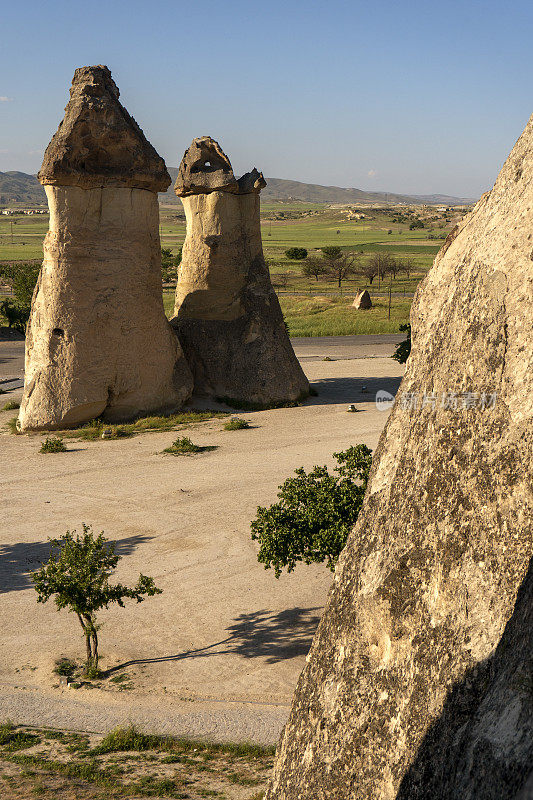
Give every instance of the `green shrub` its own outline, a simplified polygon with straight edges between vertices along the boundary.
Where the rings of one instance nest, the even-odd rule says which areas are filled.
[[[66,452],[67,449],[62,438],[60,437],[47,437],[42,443],[39,452],[42,453],[51,453]]]
[[[175,455],[189,455],[216,449],[216,446],[199,446],[193,443],[189,437],[178,437],[170,447],[166,448],[163,452]]]
[[[77,669],[77,663],[68,658],[64,657],[59,659],[55,661],[54,673],[60,676],[70,677],[74,674]]]
[[[333,469],[338,475],[331,475],[325,466],[315,466],[308,475],[302,468],[295,470],[295,477],[288,478],[280,487],[279,501],[268,508],[258,506],[256,518],[251,523],[251,538],[260,542],[258,561],[264,564],[266,569],[273,567],[277,578],[285,566],[288,572],[293,571],[297,562],[312,563],[325,563],[333,570],[361,507],[371,465],[371,449],[361,444],[340,453],[334,453],[338,465]]]
[[[238,417],[234,417],[227,422],[224,426],[224,430],[231,431],[245,429],[249,428],[250,426],[248,421]]]
[[[308,257],[308,252],[306,248],[298,247],[292,247],[285,251],[285,255],[288,259],[293,260],[302,260]]]
[[[398,344],[392,358],[402,364],[406,362],[411,352],[411,326],[409,323],[403,324],[399,326],[400,331],[406,332],[406,339]]]
[[[16,401],[9,401],[3,406],[2,411],[16,410],[20,408],[20,403]]]

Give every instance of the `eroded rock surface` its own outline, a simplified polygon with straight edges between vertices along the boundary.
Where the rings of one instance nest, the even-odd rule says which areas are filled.
[[[255,169],[236,180],[229,161],[218,143],[208,137],[193,140],[181,163],[175,189],[184,206],[187,222],[187,231],[178,279],[173,322],[194,377],[195,392],[217,397],[260,404],[294,402],[309,392],[309,385],[292,349],[276,294],[273,289],[263,254],[260,227],[260,190],[266,185],[262,175]]]
[[[26,340],[25,388],[18,421],[20,429],[50,429],[78,425],[102,414],[109,422],[125,419],[146,411],[178,409],[192,392],[192,377],[178,342],[164,314],[161,289],[159,213],[156,191],[171,183],[163,163],[118,100],[118,91],[106,67],[87,67],[76,71],[65,117],[46,152],[40,179],[45,185],[50,211],[50,225],[44,244],[44,259],[33,300]]]
[[[146,138],[138,125],[119,101],[119,91],[107,66],[98,65],[76,69],[64,118],[46,150],[38,178],[43,185],[69,186],[73,185],[85,188],[118,187],[145,189],[153,192],[166,191],[171,181],[164,162]]]
[[[296,691],[292,711],[279,748],[268,800],[503,800],[532,798],[533,742],[532,511],[533,424],[533,117],[507,160],[495,184],[447,240],[415,298],[411,316],[413,332],[412,351],[397,399],[376,453],[363,508],[339,563],[329,601]]]

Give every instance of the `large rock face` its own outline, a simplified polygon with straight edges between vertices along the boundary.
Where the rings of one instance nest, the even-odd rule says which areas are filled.
[[[500,800],[533,798],[533,629],[532,625],[533,399],[533,117],[507,160],[495,184],[447,240],[415,298],[412,311],[413,345],[398,397],[378,446],[363,508],[339,563],[329,601],[296,691],[292,711],[279,748],[268,800],[393,800]]]
[[[51,429],[77,425],[102,414],[111,422],[154,410],[179,408],[192,392],[192,377],[178,342],[164,315],[161,287],[158,192],[171,182],[163,162],[118,100],[118,91],[106,66],[76,70],[64,121],[47,149],[39,177],[46,190],[50,211],[50,227],[44,243],[44,260],[32,304],[26,340],[25,389],[18,422],[20,429]]]
[[[217,143],[207,136],[194,140],[181,163],[175,189],[184,206],[187,222],[187,231],[178,279],[173,323],[194,375],[195,389],[198,393],[249,403],[268,404],[295,401],[309,392],[309,385],[294,354],[263,255],[260,228],[260,190],[265,184],[263,177],[256,169],[236,180],[229,161]]]

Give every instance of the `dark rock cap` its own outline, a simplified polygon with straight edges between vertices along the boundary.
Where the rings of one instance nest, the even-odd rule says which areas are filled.
[[[171,180],[164,162],[147,140],[139,126],[119,101],[119,91],[107,66],[98,65],[76,69],[64,118],[46,150],[38,178],[43,185],[74,185],[86,189],[104,186],[113,186],[145,189],[155,192],[167,190]]]
[[[222,191],[241,194],[258,193],[267,184],[262,175],[256,168],[242,176],[238,181],[235,177],[230,162],[217,141],[208,136],[195,138],[183,156],[174,188],[175,192],[178,196],[184,196]]]

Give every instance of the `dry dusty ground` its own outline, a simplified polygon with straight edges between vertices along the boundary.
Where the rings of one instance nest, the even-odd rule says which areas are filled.
[[[376,410],[373,400],[378,388],[396,391],[403,368],[371,344],[362,349],[330,346],[325,350],[317,343],[297,346],[305,371],[320,394],[301,407],[242,414],[254,427],[227,433],[219,419],[186,430],[196,444],[217,446],[216,450],[185,458],[160,453],[176,438],[175,432],[147,433],[127,440],[68,441],[68,453],[39,455],[40,436],[12,436],[3,427],[16,412],[0,412],[0,721],[10,717],[14,722],[98,732],[132,721],[146,730],[237,741],[275,742],[287,715],[291,697],[331,584],[331,573],[323,566],[303,566],[277,580],[256,561],[257,544],[250,540],[249,525],[258,505],[274,502],[278,485],[298,466],[332,463],[331,454],[363,441],[374,449],[387,415]],[[28,575],[48,554],[47,538],[81,527],[83,521],[117,541],[122,558],[116,577],[133,582],[140,571],[154,577],[163,594],[121,610],[116,607],[102,614],[101,648],[103,668],[125,665],[114,674],[127,675],[122,682],[103,681],[96,687],[75,689],[58,686],[52,669],[57,656],[83,657],[83,644],[75,617],[57,612],[52,602],[38,606]],[[348,402],[356,402],[362,413],[345,413]],[[21,393],[17,390],[2,397],[2,402]]]

